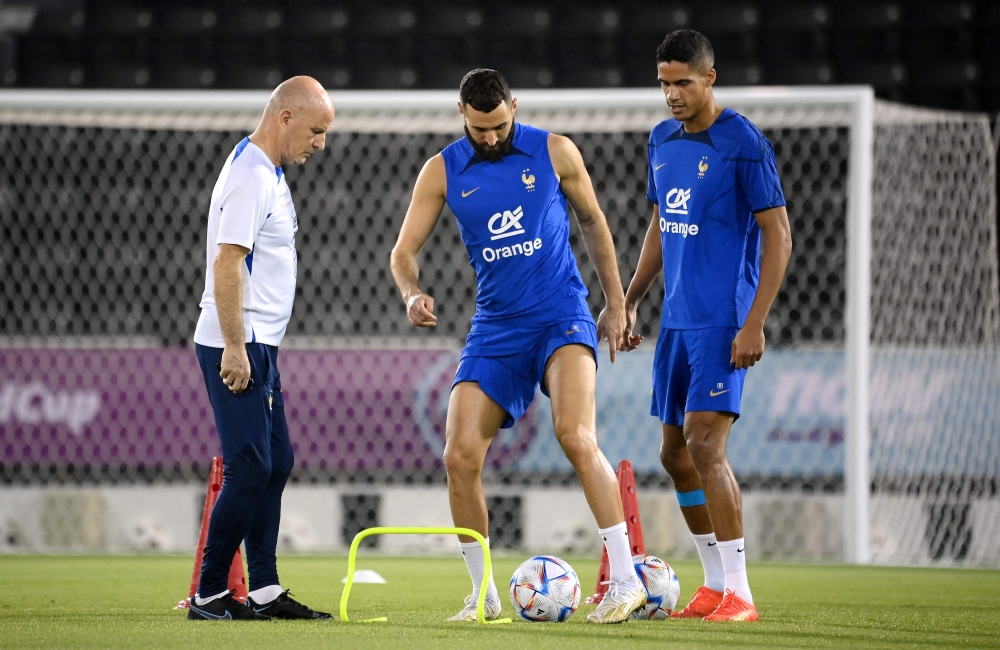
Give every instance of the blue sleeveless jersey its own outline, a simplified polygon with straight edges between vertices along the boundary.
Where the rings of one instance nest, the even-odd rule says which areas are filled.
[[[442,150],[447,176],[447,203],[456,216],[458,227],[477,278],[477,308],[467,348],[492,338],[491,351],[501,353],[507,348],[518,351],[518,342],[499,330],[510,332],[512,327],[540,326],[574,318],[592,319],[586,300],[588,292],[581,278],[569,240],[569,219],[566,199],[561,190],[548,151],[548,132],[517,123],[511,152],[499,161],[490,163],[477,156],[465,136]]]

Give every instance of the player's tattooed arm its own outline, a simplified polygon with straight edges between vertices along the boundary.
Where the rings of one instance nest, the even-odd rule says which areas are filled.
[[[613,239],[605,216],[600,207],[582,156],[574,143],[564,136],[550,134],[548,141],[549,154],[561,188],[576,215],[587,251],[596,268],[605,298],[606,304],[597,321],[598,340],[608,339],[610,350],[610,359],[613,364],[621,344],[625,327],[624,295],[619,274]]]
[[[764,253],[761,261],[759,281],[756,294],[743,327],[738,332],[732,344],[731,362],[737,369],[752,367],[762,356],[765,348],[764,323],[783,280],[792,247],[789,221],[785,206],[755,212],[755,216],[762,233]]]
[[[419,268],[417,256],[431,233],[445,203],[447,187],[447,179],[443,156],[439,154],[427,161],[416,181],[412,198],[390,259],[391,270],[396,284],[407,307],[407,317],[411,324],[417,327],[431,327],[436,325],[437,318],[434,312],[434,299],[419,288]]]
[[[647,294],[656,278],[662,270],[662,244],[660,232],[658,227],[659,211],[658,205],[653,205],[650,224],[645,237],[637,267],[629,286],[625,298],[626,320],[626,327],[620,349],[624,351],[630,351],[636,349],[644,338],[640,335],[634,335],[633,331],[637,318],[637,310],[640,303]]]
[[[216,258],[213,263],[214,291],[217,312],[225,345],[220,366],[220,374],[226,386],[234,393],[239,393],[246,389],[250,378],[251,370],[246,350],[246,342],[242,308],[242,297],[243,293],[242,272],[245,259],[250,252],[248,248],[234,244],[221,244]]]

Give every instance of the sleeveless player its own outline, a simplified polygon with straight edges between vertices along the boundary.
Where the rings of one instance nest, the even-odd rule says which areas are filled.
[[[324,148],[326,133],[335,115],[329,96],[315,79],[297,76],[279,85],[271,95],[256,131],[238,143],[226,160],[212,194],[207,227],[206,283],[194,341],[216,422],[224,464],[224,483],[211,515],[197,594],[190,602],[189,620],[331,619],[331,614],[316,612],[294,600],[279,584],[275,555],[283,489],[294,462],[285,416],[277,354],[291,314],[296,282],[296,214],[281,165],[304,162],[315,150]],[[233,598],[227,587],[230,565],[241,542],[245,542],[251,590],[246,605]]]
[[[452,209],[477,277],[477,309],[455,378],[448,408],[444,457],[454,524],[487,534],[487,510],[481,482],[482,467],[489,445],[499,428],[508,428],[527,410],[538,386],[551,398],[555,436],[580,479],[610,556],[611,572],[608,594],[587,620],[596,623],[619,623],[644,604],[646,596],[633,568],[617,479],[597,443],[595,395],[597,342],[607,336],[613,363],[625,324],[622,295],[613,242],[579,151],[569,139],[513,122],[517,106],[502,75],[492,70],[473,70],[461,82],[459,110],[465,121],[466,135],[429,160],[421,171],[392,258],[392,272],[407,307],[409,322],[418,327],[435,326],[434,300],[419,288],[417,257],[446,202]],[[587,249],[596,266],[607,304],[595,325],[586,301],[587,293],[570,246],[567,202],[574,208]],[[485,571],[482,549],[470,538],[459,537],[474,590],[461,611],[449,620],[476,620],[476,600]],[[491,575],[486,602],[486,618],[500,618],[500,600]]]
[[[697,617],[715,621],[758,620],[747,580],[740,490],[725,453],[731,426],[738,416],[746,369],[760,359],[764,350],[764,321],[780,287],[791,249],[790,229],[772,147],[758,129],[744,117],[717,104],[711,91],[716,78],[711,43],[694,29],[670,33],[657,50],[658,77],[674,118],[654,127],[648,145],[648,200],[654,204],[650,227],[626,298],[627,326],[623,350],[634,349],[642,339],[632,335],[638,305],[663,267],[665,289],[661,326],[655,352],[651,412],[662,420],[661,462],[673,481],[682,511],[701,556],[706,581],[676,618]],[[759,260],[761,233],[765,242],[762,264]]]

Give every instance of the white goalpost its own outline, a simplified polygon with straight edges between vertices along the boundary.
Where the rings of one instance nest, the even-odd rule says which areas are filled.
[[[1000,473],[1000,379],[995,371],[1000,334],[994,151],[987,116],[906,107],[876,100],[870,86],[717,88],[716,99],[755,122],[774,144],[793,223],[794,254],[787,281],[767,326],[775,360],[748,381],[786,386],[753,402],[741,426],[755,447],[740,447],[733,469],[753,489],[842,495],[842,541],[835,544],[846,563],[1000,563],[1000,550],[985,539],[997,531],[997,478]],[[299,252],[330,266],[338,292],[321,283],[304,286],[301,335],[328,335],[331,320],[341,319],[333,334],[364,330],[395,305],[376,277],[412,182],[421,162],[462,131],[456,108],[457,91],[345,91],[332,94],[337,112],[323,165],[303,169],[299,182],[318,193],[299,214],[325,213],[368,235],[363,240],[343,227],[330,242],[307,244]],[[198,131],[198,141],[221,151],[232,144],[230,134],[253,130],[269,93],[254,91],[68,91],[0,90],[0,140],[8,150],[58,159],[61,142],[90,143],[101,156],[117,150],[138,169],[136,146],[158,151],[159,166],[144,179],[147,195],[169,185],[183,203],[218,155],[198,167],[171,134]],[[584,152],[616,238],[625,281],[634,269],[648,216],[645,202],[645,139],[654,125],[668,116],[661,91],[654,89],[520,90],[517,120],[572,136]],[[21,211],[74,210],[44,196],[46,186],[17,185],[22,163],[7,156],[1,170]],[[466,264],[450,229],[451,254],[429,261],[428,277],[459,277]],[[344,316],[341,295],[352,283],[370,305],[361,315]],[[142,324],[101,312],[106,331],[148,336]],[[641,405],[620,416],[622,431],[651,427]],[[460,337],[470,312],[445,313],[446,334]],[[63,336],[57,326],[30,333],[8,324],[0,336]],[[961,392],[964,381],[977,381],[981,390],[970,396]],[[150,218],[148,227],[170,234],[172,226]],[[657,332],[656,315],[643,306],[651,333]],[[110,145],[123,131],[130,134],[124,149]],[[190,173],[182,189],[167,175]],[[144,197],[129,195],[137,211],[146,210]],[[175,317],[182,336],[186,317]],[[638,392],[649,378],[635,377]]]

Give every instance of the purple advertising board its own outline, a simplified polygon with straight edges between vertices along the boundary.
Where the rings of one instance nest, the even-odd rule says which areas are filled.
[[[12,349],[0,349],[0,467],[203,468],[220,452],[213,416],[194,351],[182,348],[130,349]],[[298,469],[316,475],[344,472],[403,477],[442,469],[447,404],[459,354],[450,350],[290,350],[278,355],[287,417]],[[994,477],[1000,474],[1000,358],[994,350],[876,350],[872,355],[871,470],[879,474]],[[729,454],[735,473],[746,476],[842,476],[845,379],[842,351],[802,351],[774,349],[749,372],[739,419],[729,440]],[[650,349],[620,355],[615,365],[602,361],[598,373],[597,422],[600,445],[610,460],[630,459],[637,472],[662,472],[657,453],[661,436],[659,421],[649,415],[649,387],[653,357]],[[486,459],[489,468],[522,472],[572,472],[553,434],[549,401],[539,396],[513,429],[500,431]]]

